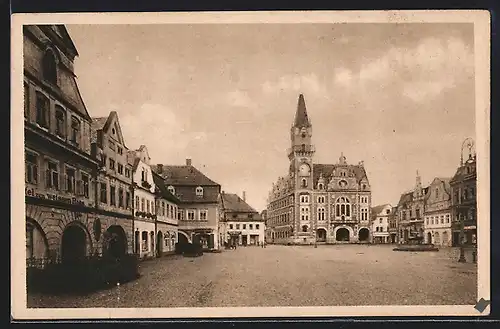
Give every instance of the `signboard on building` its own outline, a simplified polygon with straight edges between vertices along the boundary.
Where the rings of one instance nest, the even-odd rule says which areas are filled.
[[[49,200],[53,201],[57,201],[66,203],[76,205],[86,206],[85,202],[80,198],[74,197],[62,196],[57,194],[44,192],[42,193],[35,190],[34,188],[30,187],[26,187],[25,190],[25,196],[32,197],[39,199]]]

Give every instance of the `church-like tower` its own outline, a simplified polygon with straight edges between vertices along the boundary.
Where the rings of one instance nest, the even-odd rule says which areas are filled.
[[[303,94],[300,94],[299,97],[294,121],[290,130],[291,146],[288,151],[288,157],[290,161],[289,175],[294,178],[294,184],[298,189],[305,190],[311,190],[313,187],[313,156],[315,152],[314,146],[312,143],[312,126],[308,116],[305,102]]]

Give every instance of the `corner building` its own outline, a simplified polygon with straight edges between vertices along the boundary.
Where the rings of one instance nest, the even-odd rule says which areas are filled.
[[[273,185],[268,198],[266,235],[270,243],[285,244],[344,243],[369,242],[371,238],[370,225],[371,193],[369,181],[362,161],[356,165],[348,164],[345,156],[341,154],[336,164],[316,164],[313,160],[315,148],[312,142],[312,126],[307,113],[304,96],[300,93],[294,122],[290,131],[291,146],[288,151],[289,165],[288,175],[279,178]]]

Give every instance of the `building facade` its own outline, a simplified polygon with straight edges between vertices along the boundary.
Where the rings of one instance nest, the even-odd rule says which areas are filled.
[[[390,243],[397,243],[398,241],[398,215],[397,206],[393,206],[395,207],[392,207],[391,212],[388,217],[388,230],[390,239]]]
[[[191,243],[196,242],[201,244],[205,250],[214,250],[219,249],[219,195],[221,191],[221,186],[207,177],[200,171],[192,165],[191,159],[186,159],[186,165],[168,165],[158,164],[153,167],[154,171],[162,177],[167,190],[179,200],[178,209],[178,241],[187,242]]]
[[[312,127],[307,113],[304,96],[300,94],[295,119],[290,131],[291,145],[288,151],[288,158],[290,163],[288,175],[279,178],[270,191],[267,208],[268,234],[271,243],[290,244],[337,243],[369,242],[371,237],[370,228],[371,190],[363,162],[356,165],[348,164],[345,156],[341,155],[337,164],[316,164],[313,160],[315,152],[315,148],[312,142]]]
[[[265,222],[261,215],[246,202],[245,191],[242,198],[235,194],[227,193],[223,191],[220,196],[221,222],[221,229],[220,233],[222,241],[222,244],[248,246],[262,245],[265,240]]]
[[[425,199],[428,187],[422,187],[421,178],[417,171],[415,187],[410,191],[402,194],[398,204],[398,216],[399,221],[398,225],[399,231],[399,242],[404,244],[409,243],[412,241],[424,241],[424,223]]]
[[[102,227],[108,226],[105,219],[100,220],[97,212],[95,190],[98,162],[91,156],[91,118],[80,95],[73,68],[74,60],[78,53],[65,27],[61,25],[23,26],[24,78],[24,118],[25,152],[26,258],[30,260],[43,262],[49,258],[53,260],[71,261],[102,252]]]
[[[371,221],[372,243],[380,244],[391,243],[389,232],[389,217],[391,213],[393,207],[389,204],[382,205],[376,206],[371,209]]]
[[[463,160],[450,182],[452,201],[451,208],[453,240],[453,245],[460,245],[461,242],[466,245],[476,245],[477,231],[477,199],[476,180],[477,176],[476,169],[476,154],[470,148],[468,158],[465,162]]]
[[[146,146],[142,145],[138,150],[128,152],[129,161],[133,162],[133,177],[134,213],[133,229],[134,231],[134,252],[141,258],[150,258],[156,256],[156,189],[150,164],[150,157]]]
[[[99,218],[103,220],[103,227],[107,232],[104,237],[112,242],[109,247],[109,251],[114,254],[133,253],[132,221],[133,223],[132,202],[132,164],[128,161],[127,152],[128,150],[125,144],[119,122],[117,113],[113,111],[106,117],[92,118],[91,147],[91,153],[99,161],[99,167],[96,185],[96,192],[95,196],[97,203],[97,207],[102,210]]]
[[[156,219],[157,255],[160,256],[166,254],[170,254],[175,252],[175,244],[177,243],[178,227],[178,208],[179,200],[171,193],[166,188],[162,177],[155,172],[152,172],[154,181],[156,188]]]
[[[445,247],[450,246],[452,241],[451,220],[451,195],[450,178],[435,178],[429,186],[425,200],[426,203],[424,217],[424,241],[427,243]]]

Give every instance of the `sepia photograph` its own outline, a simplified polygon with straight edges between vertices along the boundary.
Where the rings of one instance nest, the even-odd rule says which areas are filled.
[[[12,313],[22,318],[147,318],[315,316],[488,315],[490,295],[489,124],[490,17],[487,11],[271,12],[19,14],[12,16],[12,289]]]

